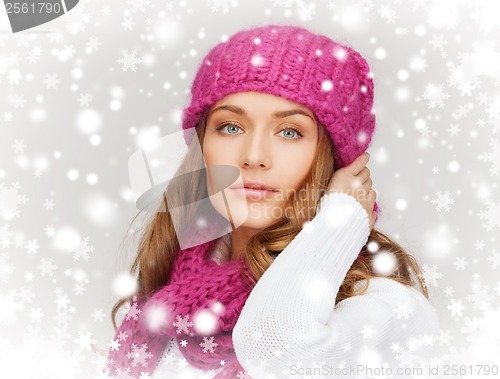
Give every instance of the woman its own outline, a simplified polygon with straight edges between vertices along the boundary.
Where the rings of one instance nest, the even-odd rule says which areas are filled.
[[[437,319],[415,260],[396,243],[375,228],[378,210],[367,164],[369,156],[366,150],[374,133],[373,83],[367,62],[356,51],[302,27],[283,25],[266,25],[243,30],[211,49],[201,64],[191,88],[190,104],[183,112],[183,131],[189,150],[181,166],[182,172],[195,172],[165,190],[163,207],[172,211],[175,198],[182,198],[182,204],[197,204],[195,200],[208,197],[217,214],[230,222],[233,230],[214,240],[215,222],[196,223],[196,206],[179,217],[190,234],[181,242],[172,212],[158,212],[144,233],[131,273],[138,271],[139,290],[134,298],[121,299],[112,310],[113,321],[120,306],[129,301],[131,307],[109,348],[107,374],[120,377],[196,377],[241,378],[341,376],[337,370],[350,367],[397,367],[399,352],[428,359],[432,353],[421,339],[437,332]],[[237,167],[237,181],[226,187],[227,172],[220,167]],[[202,160],[207,170],[189,170]],[[380,256],[394,260],[380,267]],[[202,157],[194,146],[200,142]]]

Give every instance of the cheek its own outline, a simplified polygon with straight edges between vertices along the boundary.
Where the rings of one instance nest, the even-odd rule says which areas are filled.
[[[293,153],[287,152],[285,155],[284,151],[275,162],[273,169],[277,174],[279,178],[276,182],[281,182],[283,187],[289,189],[296,189],[309,173],[313,163],[315,150],[313,146]]]

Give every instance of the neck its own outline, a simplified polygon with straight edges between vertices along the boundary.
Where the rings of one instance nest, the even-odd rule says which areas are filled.
[[[251,228],[240,227],[236,229],[231,233],[230,245],[230,249],[231,253],[230,258],[232,260],[237,260],[245,255],[245,249],[247,241],[254,235],[259,231]]]

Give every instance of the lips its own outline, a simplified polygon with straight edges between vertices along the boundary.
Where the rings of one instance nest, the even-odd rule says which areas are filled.
[[[241,188],[245,188],[254,190],[267,191],[274,192],[278,192],[278,190],[262,182],[248,180],[244,180],[242,185],[241,183],[233,186],[230,188],[236,189]]]
[[[274,197],[278,190],[262,182],[252,181],[248,180],[244,180],[243,183],[240,183],[231,187],[236,193],[242,197],[252,200],[262,200],[271,196]]]

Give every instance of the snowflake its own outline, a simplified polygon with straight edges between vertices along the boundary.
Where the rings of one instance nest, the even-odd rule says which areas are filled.
[[[75,292],[75,295],[81,296],[86,290],[84,283],[78,283],[73,287],[73,291]]]
[[[118,340],[113,340],[109,345],[111,350],[116,350],[114,351],[118,350],[121,345]]]
[[[72,58],[75,52],[73,45],[65,45],[63,50],[61,51],[57,51],[58,58],[62,61],[65,61],[69,59],[70,58]]]
[[[96,37],[91,37],[86,44],[86,51],[87,53],[91,53],[98,50],[98,49],[101,45],[98,38]]]
[[[489,170],[491,176],[497,176],[500,171],[500,144],[498,139],[492,139],[489,144],[491,147],[491,151],[487,153],[481,154],[478,157],[480,161],[491,163],[491,166]]]
[[[215,342],[214,341],[214,337],[206,338],[208,337],[203,337],[203,342],[202,342],[198,345],[201,346],[203,348],[203,352],[205,353],[209,350],[212,354],[214,352],[214,348],[218,346],[219,345]]]
[[[439,286],[437,281],[443,277],[443,274],[438,271],[438,265],[433,265],[431,269],[427,264],[424,264],[423,267],[422,273],[418,275],[421,279],[424,279],[424,281],[426,288],[429,284],[435,287]]]
[[[480,211],[478,215],[481,220],[485,220],[487,221],[481,226],[485,227],[486,231],[492,231],[495,226],[500,228],[500,203],[496,204],[490,199],[486,200],[487,211]]]
[[[494,0],[488,1],[482,1],[481,3],[475,4],[475,10],[471,14],[471,18],[476,21],[476,23],[479,27],[480,31],[485,34],[490,34],[496,29],[500,27],[497,16],[495,17],[498,11],[498,3]]]
[[[98,308],[100,309],[94,309],[92,314],[91,315],[92,318],[94,322],[101,322],[103,321],[105,316],[104,312],[102,308]]]
[[[118,339],[123,342],[124,341],[128,338],[127,332],[125,331],[120,331],[118,335]]]
[[[418,72],[423,72],[425,71],[427,67],[427,63],[424,57],[423,57],[419,55],[415,55],[417,56],[413,56],[410,60],[410,68],[415,71]]]
[[[381,18],[386,20],[389,24],[394,24],[398,18],[395,11],[388,5],[382,5],[378,10],[379,15],[380,13]]]
[[[48,74],[47,73],[46,78],[43,82],[46,86],[46,89],[57,89],[57,87],[60,82],[60,81],[57,76],[57,74]]]
[[[466,95],[470,96],[473,90],[480,88],[481,84],[482,84],[479,77],[473,75],[470,66],[467,62],[462,62],[462,64],[458,66],[452,63],[447,64],[450,74],[447,80],[448,84],[452,87],[457,88],[462,96]]]
[[[459,135],[462,130],[459,126],[458,124],[451,124],[449,128],[448,129],[449,134],[450,132],[450,136],[459,136]]]
[[[499,53],[497,51],[494,40],[473,40],[472,45],[474,51],[468,55],[468,59],[466,60],[472,64],[472,72],[475,76],[482,75],[489,76],[493,78],[498,75],[499,71],[497,62],[500,57]]]
[[[182,317],[179,315],[176,316],[177,321],[175,321],[171,324],[177,329],[177,334],[181,334],[181,331],[185,333],[185,334],[189,334],[189,327],[191,327],[194,325],[193,322],[189,322],[189,315]]]
[[[451,342],[452,341],[454,337],[450,334],[450,330],[445,330],[447,331],[441,330],[440,329],[438,338],[439,344],[440,346],[444,345],[446,346],[450,346]]]
[[[392,343],[390,348],[393,353],[397,353],[401,351],[402,348],[400,344],[398,343]]]
[[[29,199],[23,194],[22,196],[19,192],[20,188],[19,181],[11,184],[10,188],[6,188],[4,183],[0,183],[0,213],[3,218],[7,221],[15,217],[19,218],[20,214],[19,205],[25,205]]]
[[[82,107],[87,107],[89,106],[91,101],[92,101],[92,95],[88,93],[84,93],[86,94],[80,94],[77,100],[81,108]]]
[[[465,270],[465,266],[469,263],[465,260],[465,257],[456,257],[454,262],[453,263],[455,266],[457,270]]]
[[[37,266],[41,273],[42,278],[43,277],[47,275],[49,276],[53,276],[53,271],[57,269],[57,266],[53,264],[54,260],[52,258],[48,259],[41,258],[41,265]]]
[[[139,348],[137,344],[133,344],[132,347],[132,351],[127,353],[127,358],[131,359],[134,361],[131,363],[132,367],[137,367],[140,363],[143,367],[147,367],[148,362],[145,360],[149,359],[153,356],[151,352],[147,352],[147,344],[142,344],[140,348]]]
[[[26,102],[25,96],[21,94],[19,95],[17,94],[13,96],[8,100],[14,105],[15,108],[23,108]]]
[[[136,322],[138,319],[138,314],[139,316],[142,312],[142,310],[138,308],[138,304],[137,303],[133,303],[133,304],[129,309],[126,316],[125,317],[126,320],[134,319]]]
[[[38,244],[37,240],[28,240],[27,244],[23,247],[26,248],[28,251],[28,253],[33,254],[37,254],[37,252],[40,247]]]
[[[495,250],[493,250],[493,253],[488,257],[488,261],[491,262],[493,270],[494,269],[496,269],[498,267],[500,267],[500,253]]]
[[[458,319],[458,316],[462,316],[462,312],[466,309],[466,306],[462,304],[462,299],[454,300],[456,299],[451,299],[451,304],[447,306],[447,308],[450,312],[451,316],[455,318],[456,319]]]
[[[80,257],[81,258],[85,261],[89,261],[89,253],[94,252],[95,248],[93,246],[89,245],[89,239],[90,238],[86,237],[80,241],[79,245],[75,248],[73,256],[74,261],[79,261]]]
[[[136,65],[140,63],[142,63],[142,59],[136,57],[137,52],[134,50],[130,53],[129,54],[127,50],[122,50],[121,55],[122,53],[122,57],[118,59],[118,63],[122,64],[122,72],[126,72],[130,69],[132,72],[136,72],[137,69]]]
[[[132,30],[136,23],[130,18],[125,18],[122,22],[121,24],[123,28],[123,30]]]
[[[363,327],[361,331],[360,332],[363,336],[363,338],[372,338],[377,331],[375,329],[374,330],[372,325],[363,325]]]
[[[43,205],[46,210],[53,210],[56,204],[55,203],[53,199],[45,199]]]
[[[404,302],[406,303],[401,303],[397,305],[397,307],[393,309],[397,316],[398,321],[400,319],[408,319],[410,314],[414,311],[414,309],[409,302]]]
[[[228,0],[208,0],[208,1],[207,5],[210,6],[211,11],[216,13],[219,9],[222,10],[223,14],[227,14],[229,11],[229,5],[230,1]]]
[[[446,213],[450,211],[450,205],[455,203],[454,199],[450,198],[450,191],[446,191],[443,195],[440,191],[436,191],[435,197],[436,196],[438,197],[431,200],[431,204],[437,205],[436,210],[436,211],[440,212],[445,209]]]
[[[131,8],[131,13],[135,13],[138,9],[141,13],[144,13],[146,9],[147,6],[148,8],[151,4],[150,5],[150,0],[127,0],[127,6],[128,4]]]
[[[2,253],[0,256],[0,282],[3,283],[7,283],[9,279],[9,278],[14,271],[15,267],[13,264],[8,263],[8,261],[9,257],[7,253]]]
[[[23,139],[19,140],[15,139],[17,140],[14,140],[14,145],[13,143],[12,147],[16,153],[24,154],[24,150],[26,149],[27,145],[25,144]]]
[[[0,304],[2,304],[2,310],[0,313],[0,325],[16,324],[17,318],[16,312],[21,311],[23,307],[22,302],[16,300],[16,296],[15,289],[7,294],[0,293]]]
[[[424,91],[423,97],[429,102],[427,104],[428,108],[433,108],[437,107],[441,109],[444,108],[444,100],[447,100],[449,98],[449,94],[444,91],[444,84],[440,84],[428,83]]]
[[[92,337],[92,333],[90,332],[82,333],[84,332],[79,332],[78,337],[73,341],[79,346],[79,350],[84,349],[87,351],[92,351],[92,345],[96,342],[95,338]]]
[[[299,18],[300,16],[301,21],[305,22],[306,21],[312,21],[316,13],[315,11],[316,5],[313,3],[309,3],[307,7],[304,7],[298,10]]]
[[[474,107],[472,103],[469,102],[469,103],[461,105],[457,108],[457,110],[452,113],[452,117],[457,120],[458,120],[466,116],[471,112]]]
[[[440,34],[439,35],[433,34],[431,39],[429,42],[432,48],[432,50],[438,50],[442,51],[444,47],[447,43],[444,39],[444,35]]]
[[[46,228],[45,226],[44,231],[47,237],[52,238],[54,237],[56,233],[55,232],[55,227],[54,229],[53,225],[46,225]]]

